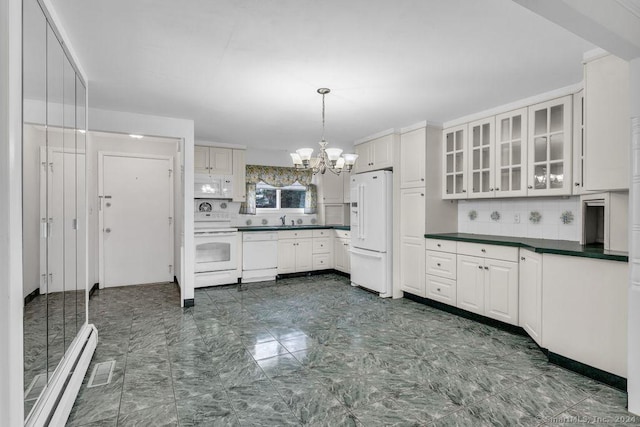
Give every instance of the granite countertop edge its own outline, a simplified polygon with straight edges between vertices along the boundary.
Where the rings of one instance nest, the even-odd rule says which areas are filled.
[[[350,226],[334,225],[307,225],[285,226],[271,226],[268,225],[264,226],[238,226],[237,229],[242,232],[273,231],[298,230],[330,229],[345,230],[350,230]]]
[[[605,260],[628,262],[628,253],[624,252],[605,250],[601,248],[593,248],[582,245],[576,242],[546,239],[538,239],[503,236],[486,235],[462,233],[436,233],[434,234],[425,234],[424,238],[438,239],[505,246],[518,247],[532,250],[537,253],[543,253],[570,256],[582,257]]]

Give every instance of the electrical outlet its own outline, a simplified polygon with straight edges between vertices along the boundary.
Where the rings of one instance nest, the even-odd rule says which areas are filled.
[[[514,217],[514,223],[520,223],[520,214],[515,214]]]

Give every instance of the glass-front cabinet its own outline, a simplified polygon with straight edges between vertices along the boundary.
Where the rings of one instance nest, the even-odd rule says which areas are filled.
[[[495,126],[494,117],[481,120],[469,124],[469,151],[470,157],[468,177],[470,191],[468,195],[469,198],[479,198],[494,197],[495,192],[494,183],[494,148]]]
[[[572,96],[566,96],[529,107],[529,133],[528,156],[528,196],[559,195],[571,195],[572,173],[571,169],[572,163],[572,109]]]
[[[495,190],[496,197],[515,197],[527,195],[526,181],[527,129],[527,107],[495,116],[496,125],[495,174]]]
[[[467,193],[466,170],[467,172],[466,143],[467,124],[463,125],[449,128],[443,131],[443,162],[444,160],[443,169],[445,172],[443,182],[443,199],[462,199],[468,197]]]

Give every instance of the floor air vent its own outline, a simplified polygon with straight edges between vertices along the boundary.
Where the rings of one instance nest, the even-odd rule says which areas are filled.
[[[24,400],[27,401],[36,400],[40,395],[43,390],[47,384],[47,373],[43,373],[35,376],[26,391]]]
[[[110,383],[115,365],[115,361],[113,359],[112,361],[102,362],[95,365],[89,380],[87,387],[89,388],[102,386]]]

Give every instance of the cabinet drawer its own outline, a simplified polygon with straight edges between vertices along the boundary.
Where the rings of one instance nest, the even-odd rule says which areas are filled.
[[[312,234],[313,238],[316,238],[329,237],[332,235],[332,231],[334,230],[328,229],[314,229],[316,230],[312,230]]]
[[[456,278],[456,254],[426,250],[426,272],[427,274],[455,280]]]
[[[456,253],[457,243],[459,242],[454,241],[434,239],[426,239],[426,249],[431,250],[438,251],[449,252]]]
[[[431,275],[427,274],[426,277],[426,284],[427,298],[439,301],[451,305],[456,305],[456,292],[457,282],[453,280]]]
[[[457,253],[467,255],[516,262],[518,261],[518,257],[519,249],[515,247],[502,246],[482,244],[463,242],[458,242],[457,249]]]
[[[314,254],[313,257],[313,270],[320,270],[332,268],[331,258],[331,254]]]
[[[278,231],[278,240],[285,239],[308,238],[312,238],[313,230],[285,230],[281,231]]]
[[[335,236],[339,238],[343,238],[350,239],[350,230],[334,230],[335,232]]]
[[[328,253],[331,251],[332,241],[330,238],[326,237],[327,238],[314,238],[313,241],[313,252],[314,254],[319,253]]]

